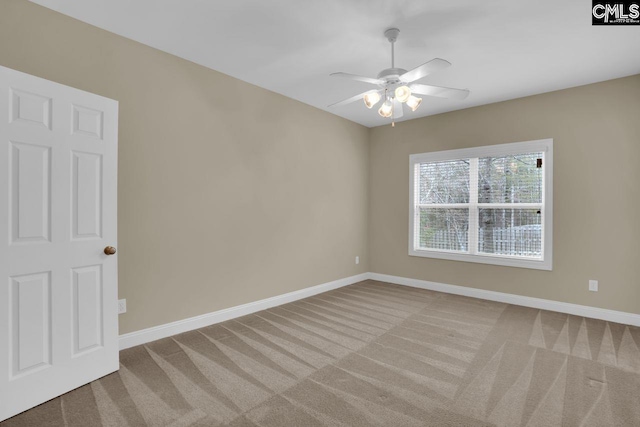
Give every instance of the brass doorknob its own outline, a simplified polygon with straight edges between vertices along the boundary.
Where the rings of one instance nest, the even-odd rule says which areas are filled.
[[[114,255],[116,252],[116,248],[111,246],[107,246],[106,248],[105,246],[104,253],[107,255]]]

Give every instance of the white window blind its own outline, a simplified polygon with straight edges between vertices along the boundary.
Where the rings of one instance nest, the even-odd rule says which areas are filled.
[[[410,255],[531,268],[551,269],[552,212],[551,207],[552,140],[537,141],[415,155],[411,155]]]

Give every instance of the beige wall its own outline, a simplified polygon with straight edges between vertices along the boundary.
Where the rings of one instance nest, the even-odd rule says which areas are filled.
[[[118,100],[120,104],[119,155],[119,295],[128,301],[128,313],[120,317],[120,333],[124,333],[241,304],[369,271],[367,249],[368,129],[322,111],[88,25],[23,0],[1,0],[0,5],[0,65]],[[361,256],[361,264],[355,266],[355,255]]]
[[[0,64],[120,101],[119,164],[119,295],[128,300],[128,313],[120,317],[122,334],[369,271],[640,313],[640,166],[640,131],[640,75],[632,77],[425,118],[370,130],[319,110],[88,25],[23,0],[1,0],[0,5]],[[554,270],[550,272],[408,257],[408,158],[413,153],[539,139],[555,138]],[[587,279],[599,279],[599,293],[587,292]],[[360,265],[353,264],[355,255],[362,257]]]
[[[438,115],[397,124],[393,129],[389,126],[374,128],[371,133],[370,160],[370,216],[369,251],[372,271],[381,273],[567,302],[640,314],[640,150],[640,75],[621,79]],[[540,139],[554,138],[554,247],[553,272],[432,259],[408,256],[409,154]],[[596,293],[588,291],[588,279],[599,279],[600,291]]]

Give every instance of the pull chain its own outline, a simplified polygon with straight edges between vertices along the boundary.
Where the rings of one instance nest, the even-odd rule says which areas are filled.
[[[396,107],[396,103],[393,103],[392,101],[392,127],[395,127],[395,119]]]

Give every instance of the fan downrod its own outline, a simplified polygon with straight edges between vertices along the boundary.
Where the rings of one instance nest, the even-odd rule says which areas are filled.
[[[395,67],[395,58],[394,45],[399,35],[400,31],[398,28],[389,28],[383,33],[387,39],[391,44],[391,68],[385,69],[378,74],[377,78],[385,81],[385,85],[396,84],[400,82],[399,76],[407,72],[404,69]]]

